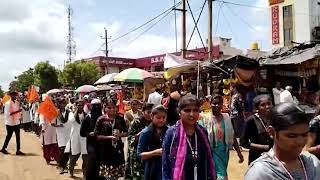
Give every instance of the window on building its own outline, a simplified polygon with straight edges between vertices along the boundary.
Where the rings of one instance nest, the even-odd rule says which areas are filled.
[[[284,18],[291,17],[292,17],[292,5],[288,5],[290,6],[284,6],[283,9],[283,16]]]
[[[293,21],[293,6],[291,5],[287,6],[284,6],[283,9],[283,33],[284,45],[286,46],[290,46],[292,45],[292,41],[294,41],[293,30],[294,32]]]
[[[284,40],[285,46],[288,46],[292,44],[293,38],[293,29],[291,28],[286,28],[288,29],[284,29]]]

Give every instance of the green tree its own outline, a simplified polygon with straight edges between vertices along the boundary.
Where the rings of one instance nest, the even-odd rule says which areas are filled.
[[[58,70],[47,61],[43,62],[39,62],[35,67],[34,70],[35,84],[39,86],[41,92],[46,92],[51,89],[58,88],[60,88],[60,85],[58,79]]]
[[[3,97],[5,93],[4,92],[2,89],[1,85],[0,88],[0,97]]]
[[[17,85],[17,82],[18,84],[17,80],[13,80],[15,81],[10,82],[9,87],[9,91],[16,91],[17,87],[16,89]]]
[[[27,69],[29,70],[23,72],[22,74],[17,77],[16,78],[17,83],[16,84],[16,90],[20,92],[22,92],[27,91],[30,86],[34,84],[34,70],[31,68]]]
[[[68,86],[74,88],[76,88],[82,85],[89,84],[89,85],[94,83],[99,77],[99,73],[98,69],[96,65],[92,63],[83,61],[76,61],[78,62],[71,63],[65,66],[63,70],[59,75],[59,79],[60,83],[64,86]]]

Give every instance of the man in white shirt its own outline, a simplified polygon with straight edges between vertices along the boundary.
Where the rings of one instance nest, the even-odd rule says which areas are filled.
[[[280,103],[280,95],[282,91],[283,93],[284,89],[281,88],[281,86],[280,82],[276,82],[276,85],[275,86],[272,90],[274,100],[274,104],[276,105]]]
[[[162,97],[162,95],[160,93],[160,89],[158,88],[156,88],[154,92],[150,94],[149,95],[148,99],[148,103],[150,103],[154,105],[154,106],[161,105]]]
[[[280,103],[282,103],[289,102],[294,103],[294,101],[293,97],[291,93],[293,88],[291,87],[293,86],[286,86],[284,91],[282,93],[281,91],[280,98]]]
[[[17,97],[18,93],[16,92],[10,92],[9,94],[11,98],[8,102],[5,103],[4,113],[6,129],[7,129],[7,135],[3,146],[0,152],[2,152],[4,154],[9,154],[9,153],[6,149],[14,131],[16,138],[16,147],[17,145],[16,155],[25,155],[24,153],[20,151],[20,127],[21,111],[19,103],[17,100]]]

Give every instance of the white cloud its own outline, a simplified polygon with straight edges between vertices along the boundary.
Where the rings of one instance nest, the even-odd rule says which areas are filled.
[[[104,34],[104,29],[105,27],[108,31],[108,33],[114,35],[114,34],[118,34],[120,30],[122,27],[122,26],[119,21],[115,21],[111,23],[96,22],[90,23],[89,22],[89,26],[92,30],[94,32],[97,34]]]
[[[160,35],[152,34],[146,34],[138,38],[140,39],[129,44],[122,44],[117,46],[112,49],[112,54],[119,56],[126,57],[130,57],[135,58],[149,56],[167,52],[170,52],[174,51],[175,47],[175,41],[173,38],[169,37],[165,37]]]
[[[62,0],[35,0],[31,2],[20,0],[11,0],[9,1],[0,1],[0,60],[1,64],[0,69],[0,74],[1,84],[4,89],[7,89],[10,82],[23,71],[24,71],[33,66],[38,62],[42,60],[49,60],[52,64],[57,65],[62,64],[65,57],[65,41],[67,29],[66,8],[64,5]]]

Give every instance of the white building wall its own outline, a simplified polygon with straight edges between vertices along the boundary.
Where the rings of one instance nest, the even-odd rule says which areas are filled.
[[[319,0],[285,0],[285,2],[283,3],[277,4],[273,6],[279,6],[279,34],[280,40],[279,44],[274,45],[271,47],[275,48],[279,48],[284,46],[284,42],[283,21],[283,8],[284,6],[293,5],[293,33],[294,35],[293,40],[296,42],[301,43],[311,41],[313,40],[312,33],[314,27],[319,26],[320,26],[320,5],[318,5]],[[271,22],[271,18],[270,16],[270,20]],[[270,34],[270,38],[272,37]]]
[[[301,43],[306,42],[311,40],[311,33],[312,31],[310,22],[310,18],[309,14],[311,14],[309,5],[311,0],[295,0],[294,8],[295,20],[295,31],[294,35],[295,39],[296,42]]]
[[[319,26],[320,26],[320,0],[310,0],[309,4],[310,14],[310,19],[311,33],[314,28],[314,27]],[[314,40],[312,36],[311,35],[311,40]]]

